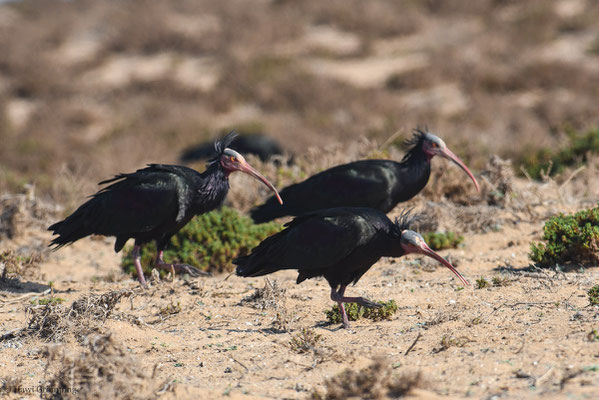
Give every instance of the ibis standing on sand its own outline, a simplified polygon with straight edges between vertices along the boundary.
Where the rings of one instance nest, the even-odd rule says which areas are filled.
[[[431,133],[416,130],[413,136],[407,143],[412,146],[400,163],[390,160],[361,160],[337,166],[319,173],[302,182],[288,186],[280,192],[285,200],[285,205],[281,207],[276,204],[274,196],[265,203],[252,209],[251,214],[254,221],[258,223],[289,215],[301,215],[315,210],[338,207],[367,207],[374,208],[386,213],[393,209],[398,203],[411,199],[425,187],[429,179],[431,170],[431,159],[436,155],[449,159],[458,165],[473,181],[478,192],[479,187],[475,178],[465,165],[446,145],[443,140]]]
[[[237,275],[244,277],[256,277],[287,269],[298,269],[297,283],[313,277],[323,276],[328,282],[331,288],[330,298],[339,304],[344,327],[349,328],[349,323],[343,303],[354,302],[366,307],[380,307],[381,305],[361,297],[345,297],[345,291],[348,284],[355,283],[382,257],[399,257],[411,253],[418,253],[434,258],[452,271],[465,285],[469,285],[463,276],[448,262],[432,250],[418,233],[408,229],[413,219],[406,212],[393,223],[383,212],[369,208],[351,208],[347,207],[321,210],[298,217],[285,225],[286,229],[265,239],[249,255],[235,259]]]
[[[246,162],[242,155],[226,146],[234,139],[235,134],[230,134],[214,145],[217,156],[208,163],[206,171],[201,173],[187,167],[174,165],[151,164],[147,167],[128,174],[120,174],[99,184],[112,183],[94,195],[72,214],[63,220],[52,225],[47,229],[60,236],[53,239],[51,243],[57,249],[92,234],[97,234],[116,237],[114,249],[118,253],[130,238],[136,239],[132,254],[140,283],[145,286],[145,282],[140,259],[140,246],[155,239],[157,247],[156,267],[188,273],[193,276],[198,276],[202,271],[185,264],[168,264],[163,259],[163,251],[172,236],[191,220],[196,215],[205,213],[219,207],[225,199],[229,189],[228,177],[232,172],[239,171],[246,173],[261,181],[271,189],[282,205],[282,201],[274,186],[264,177]]]

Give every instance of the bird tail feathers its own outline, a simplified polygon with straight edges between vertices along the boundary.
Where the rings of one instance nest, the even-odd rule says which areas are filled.
[[[55,235],[59,235],[50,242],[49,247],[54,246],[52,250],[57,250],[78,240],[94,233],[90,226],[90,218],[93,214],[93,199],[80,206],[73,214],[72,214],[63,220],[52,225],[47,229]]]

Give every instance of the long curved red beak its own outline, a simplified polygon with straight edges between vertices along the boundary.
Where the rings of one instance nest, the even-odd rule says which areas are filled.
[[[273,191],[278,201],[282,206],[283,202],[277,190],[272,183],[270,183],[267,179],[244,160],[237,165],[238,170],[247,174],[257,179],[263,183],[272,191]]]
[[[441,150],[439,154],[444,157],[450,160],[460,167],[472,180],[476,188],[477,192],[480,192],[479,184],[471,172],[466,166],[452,151],[446,147]]]
[[[469,282],[465,278],[446,260],[434,251],[423,241],[422,241],[418,250],[418,252],[422,254],[430,257],[436,260],[451,270],[466,286],[470,286]]]

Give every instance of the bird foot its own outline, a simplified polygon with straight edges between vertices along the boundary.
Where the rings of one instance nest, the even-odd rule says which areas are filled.
[[[181,274],[188,274],[192,277],[205,276],[210,276],[209,272],[206,272],[187,264],[174,264],[162,262],[158,261],[155,265],[156,269],[157,268],[169,270],[174,269],[175,272]]]
[[[357,303],[367,308],[379,308],[383,307],[383,304],[378,303],[364,298],[361,298]]]

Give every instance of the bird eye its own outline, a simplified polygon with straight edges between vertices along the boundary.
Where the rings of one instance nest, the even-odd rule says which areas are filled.
[[[438,144],[436,142],[432,142],[431,145],[433,148],[437,148],[438,146]]]
[[[233,156],[230,156],[230,161],[235,162],[236,160],[237,159]]]

